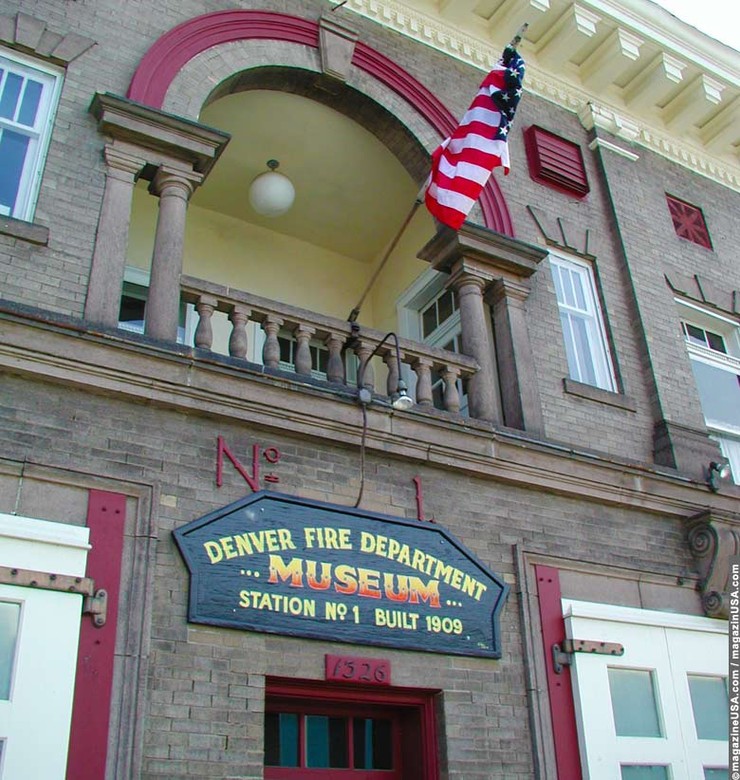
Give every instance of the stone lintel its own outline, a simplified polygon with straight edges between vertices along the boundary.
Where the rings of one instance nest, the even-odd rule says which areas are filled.
[[[530,277],[535,271],[538,265],[547,255],[547,251],[540,247],[514,239],[478,225],[466,223],[458,232],[448,228],[442,228],[419,252],[418,257],[429,262],[436,270],[448,272],[463,259],[467,268],[478,268],[483,274],[491,279],[503,278],[518,279]]]
[[[89,109],[98,122],[99,130],[117,141],[124,141],[147,152],[162,153],[191,164],[195,171],[206,177],[231,138],[228,133],[144,105],[110,93],[96,93]]]
[[[702,596],[702,606],[708,617],[729,619],[730,560],[740,554],[740,517],[709,509],[689,519],[687,526],[687,540],[701,577],[699,586]]]

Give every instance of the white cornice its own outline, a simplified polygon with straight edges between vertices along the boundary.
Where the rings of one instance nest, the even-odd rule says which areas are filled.
[[[544,68],[537,63],[535,53],[526,51],[529,45],[526,40],[521,48],[527,62],[526,91],[578,114],[587,127],[584,117],[592,112],[596,115],[594,124],[633,144],[638,144],[722,185],[740,191],[740,165],[734,163],[732,144],[727,144],[724,155],[716,154],[684,134],[676,135],[655,123],[655,112],[636,113],[612,101],[608,90],[601,90],[597,96],[568,78],[574,67]],[[588,5],[597,14],[608,18],[612,25],[621,25],[636,32],[671,57],[683,58],[700,68],[711,78],[724,80],[730,89],[740,87],[740,55],[732,49],[699,32],[648,0],[579,0],[580,6]],[[497,61],[506,40],[485,40],[472,32],[488,34],[484,21],[469,12],[470,24],[463,28],[458,19],[454,25],[438,15],[422,11],[418,6],[437,7],[431,0],[409,0],[405,3],[394,0],[349,0],[344,7],[416,41],[482,70],[487,70]]]

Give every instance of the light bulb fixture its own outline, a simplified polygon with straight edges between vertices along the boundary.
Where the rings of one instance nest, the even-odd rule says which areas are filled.
[[[730,475],[730,466],[728,462],[717,462],[713,461],[709,463],[706,483],[712,492],[718,492],[719,488],[719,481],[727,479]]]
[[[270,158],[266,163],[269,170],[258,175],[251,183],[248,194],[250,203],[255,212],[265,217],[276,217],[286,213],[291,207],[295,199],[295,189],[289,178],[283,174],[278,172],[279,161]]]
[[[364,408],[372,402],[372,392],[363,385],[365,370],[370,361],[379,351],[382,346],[390,339],[394,339],[396,367],[398,379],[395,388],[390,390],[390,399],[392,408],[399,411],[409,410],[414,404],[413,398],[409,395],[407,385],[401,377],[401,371],[402,367],[398,337],[394,332],[388,332],[376,346],[368,357],[362,364],[357,379],[358,394],[356,399]],[[355,339],[360,328],[356,325],[353,329]]]

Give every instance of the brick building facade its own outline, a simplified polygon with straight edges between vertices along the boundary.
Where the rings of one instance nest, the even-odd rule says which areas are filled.
[[[740,519],[740,282],[737,259],[740,56],[644,0],[602,4],[491,2],[217,2],[4,1],[0,9],[0,399],[4,445],[0,460],[0,778],[301,778],[714,780],[728,777],[727,743],[729,594]],[[384,265],[379,265],[427,175],[430,154],[461,117],[485,72],[524,21],[525,91],[510,134],[511,174],[497,172],[458,234],[416,210]],[[273,157],[295,185],[296,201],[284,217],[261,217],[248,204],[249,185]],[[411,409],[394,409],[400,376],[415,401]],[[316,554],[317,570],[296,569]]]

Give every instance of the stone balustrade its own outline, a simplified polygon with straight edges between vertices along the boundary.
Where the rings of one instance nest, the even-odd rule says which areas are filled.
[[[384,362],[387,375],[383,394],[389,395],[397,388],[398,376],[394,344],[389,340],[377,351],[378,361],[369,360],[386,334],[363,326],[356,332],[348,322],[184,275],[181,279],[181,296],[183,301],[193,305],[199,316],[193,339],[195,348],[211,350],[214,346],[213,316],[217,311],[225,314],[232,325],[227,350],[231,357],[245,359],[249,356],[248,322],[258,323],[263,332],[262,363],[270,369],[281,368],[279,335],[291,335],[294,342],[293,361],[296,375],[307,377],[312,375],[311,345],[321,344],[328,353],[325,371],[328,383],[347,384],[344,358],[348,349],[357,357],[357,375],[362,376],[363,386],[372,392],[376,392],[375,363]],[[410,367],[416,379],[412,393],[418,406],[433,407],[433,376],[437,373],[443,380],[443,402],[446,412],[457,413],[460,409],[459,379],[465,384],[477,371],[479,366],[473,358],[400,338],[399,343],[401,362]]]

